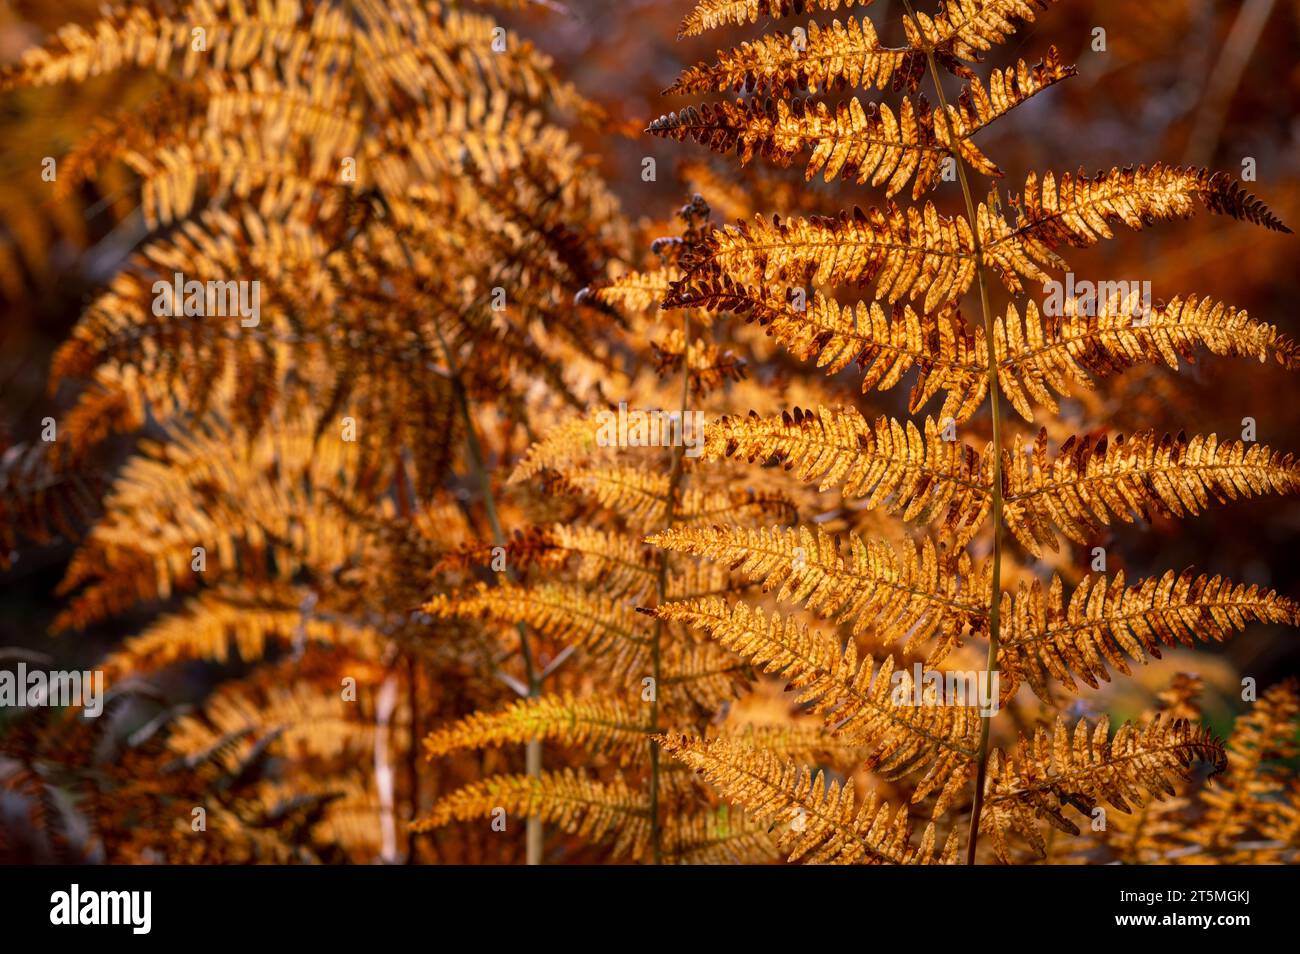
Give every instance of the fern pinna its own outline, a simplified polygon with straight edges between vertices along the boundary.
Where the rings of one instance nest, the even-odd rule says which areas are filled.
[[[756,218],[713,231],[680,255],[681,276],[664,295],[664,306],[730,311],[756,323],[793,354],[833,373],[853,365],[862,372],[862,391],[891,389],[913,368],[912,414],[942,394],[938,413],[923,420],[870,419],[851,406],[721,418],[708,425],[703,460],[779,464],[797,478],[930,530],[915,545],[835,538],[811,528],[675,527],[649,538],[658,546],[736,567],[785,600],[872,634],[885,661],[843,652],[838,638],[744,604],[709,598],[662,604],[658,618],[688,623],[755,664],[787,678],[836,730],[874,748],[867,766],[914,782],[909,801],[955,835],[958,811],[968,817],[965,860],[976,862],[981,833],[990,835],[998,858],[1010,859],[1009,831],[1045,853],[1040,821],[1072,836],[1096,809],[1126,811],[1169,794],[1196,761],[1224,768],[1223,746],[1186,714],[1159,713],[1111,732],[1106,720],[1032,728],[1007,750],[993,743],[993,718],[950,700],[889,695],[874,669],[890,678],[895,648],[927,645],[929,667],[968,640],[988,643],[980,686],[1008,708],[1024,683],[1050,708],[1079,681],[1092,686],[1179,643],[1223,639],[1250,622],[1297,623],[1298,607],[1273,591],[1188,572],[1145,582],[1094,574],[1068,594],[1057,575],[1045,584],[1031,574],[1007,592],[1008,570],[1058,550],[1060,537],[1090,545],[1105,527],[1153,514],[1196,515],[1212,503],[1300,488],[1300,467],[1293,457],[1254,443],[1152,431],[1050,441],[1046,424],[1023,451],[1010,436],[1005,405],[1032,425],[1036,408],[1055,414],[1058,394],[1144,361],[1177,362],[1197,349],[1296,366],[1295,346],[1274,329],[1225,304],[1188,295],[1148,309],[1126,294],[1046,310],[1030,298],[1033,286],[1070,269],[1065,250],[1093,246],[1121,224],[1136,230],[1204,210],[1289,232],[1264,205],[1227,174],[1162,165],[1028,175],[1021,193],[1003,196],[995,186],[979,204],[973,177],[1003,174],[972,140],[980,130],[1073,73],[1053,48],[1038,65],[1021,62],[981,80],[973,71],[982,54],[1049,10],[1048,0],[951,0],[930,16],[904,0],[904,43],[886,47],[866,16],[770,31],[683,72],[669,94],[743,93],[743,98],[682,108],[651,123],[649,133],[783,165],[805,163],[806,173],[880,188],[882,203],[829,216]],[[935,848],[931,830],[917,849],[887,839],[875,798],[856,809],[844,792],[775,759],[709,740],[665,734],[663,743],[739,805],[786,829],[785,847],[815,860],[927,860]],[[702,0],[682,24],[683,35],[855,5],[837,0]],[[947,216],[923,195],[946,177],[958,181],[965,213]],[[838,94],[889,88],[902,96],[895,107]],[[983,320],[969,327],[960,307],[969,293]],[[978,429],[987,421],[988,441],[959,440],[958,428]],[[945,91],[945,73],[965,81],[954,100]],[[868,300],[844,303],[839,293],[869,288]],[[1010,301],[1001,313],[992,306],[999,285]],[[790,812],[817,822],[791,830]],[[937,105],[919,93],[928,75]],[[910,181],[910,204],[896,200]]]

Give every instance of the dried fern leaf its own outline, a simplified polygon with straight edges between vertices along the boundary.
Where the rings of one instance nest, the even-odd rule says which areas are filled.
[[[988,392],[987,353],[982,330],[971,331],[955,305],[920,315],[909,305],[898,303],[888,310],[878,302],[843,304],[817,291],[806,301],[768,290],[735,285],[717,303],[766,329],[769,335],[801,360],[816,359],[816,365],[833,375],[852,365],[862,373],[862,390],[894,388],[910,370],[919,371],[909,398],[909,410],[914,414],[938,392],[947,392],[938,419],[951,418],[959,424],[977,412]]]
[[[965,61],[978,62],[987,51],[1016,33],[1022,25],[1034,22],[1038,12],[1048,9],[1055,0],[947,0],[933,18],[923,13],[903,18],[908,41],[915,49],[931,49]]]
[[[1297,753],[1297,721],[1300,717],[1300,697],[1295,679],[1289,679],[1268,689],[1234,725],[1227,750],[1227,770],[1213,787],[1205,786],[1199,793],[1199,800],[1206,810],[1201,823],[1186,832],[1188,841],[1200,847],[1207,856],[1225,856],[1227,861],[1252,859],[1235,857],[1235,845],[1255,832],[1261,834],[1276,820],[1286,801],[1287,777],[1283,764]]]
[[[649,840],[650,822],[643,794],[621,779],[602,782],[587,777],[571,769],[534,776],[496,776],[468,785],[441,798],[426,816],[412,824],[415,832],[428,832],[455,822],[490,818],[501,809],[505,811],[509,827],[511,817],[536,817],[584,840],[613,842],[614,855],[640,856]]]
[[[1214,502],[1222,503],[1266,493],[1292,493],[1300,488],[1300,466],[1290,454],[1282,455],[1260,444],[1237,441],[1220,443],[1216,436],[1162,436],[1151,430],[1113,439],[1069,438],[1052,461],[1048,459],[1046,431],[1041,431],[1031,453],[1004,452],[1005,514],[1008,527],[1027,550],[1040,557],[1044,548],[1057,549],[1054,527],[1079,544],[1115,519],[1129,523],[1159,509],[1178,517],[1198,514]]]
[[[699,0],[693,10],[684,17],[679,29],[678,38],[700,35],[705,32],[725,26],[757,23],[762,17],[776,19],[818,10],[836,11],[843,7],[847,9],[856,5],[866,7],[874,0]]]
[[[1180,357],[1190,361],[1197,347],[1218,355],[1254,358],[1262,362],[1271,356],[1282,366],[1291,369],[1300,365],[1295,343],[1279,333],[1276,327],[1250,319],[1245,311],[1205,298],[1177,298],[1144,314],[1134,315],[1136,302],[1102,289],[1092,315],[1075,302],[1066,302],[1063,316],[1043,317],[1032,300],[1026,303],[1024,316],[1010,303],[1005,316],[996,320],[995,331],[1001,389],[1018,412],[1028,421],[1033,421],[1032,403],[1036,402],[1056,414],[1059,408],[1052,391],[1065,396],[1073,383],[1091,387],[1095,377],[1114,375],[1140,362],[1162,362],[1177,370]],[[984,355],[982,330],[976,332],[978,350]]]
[[[649,645],[649,636],[631,608],[621,601],[570,584],[550,583],[528,586],[506,583],[494,586],[479,582],[473,589],[457,594],[436,594],[422,609],[437,618],[479,618],[507,624],[523,623],[536,632],[595,653],[617,648]]]
[[[932,541],[926,540],[917,550],[906,544],[901,550],[882,540],[863,541],[855,532],[847,536],[847,553],[842,553],[840,541],[820,528],[673,527],[647,539],[656,546],[721,562],[749,579],[761,583],[764,592],[778,590],[777,599],[803,605],[829,619],[851,623],[855,635],[867,630],[883,647],[902,642],[904,652],[933,639],[939,640],[931,661],[937,661],[967,633],[979,635],[984,628],[988,602],[988,570],[975,574],[968,554],[963,553],[954,561],[942,560]]]
[[[625,766],[646,751],[647,731],[644,706],[630,701],[631,693],[620,696],[595,694],[578,698],[566,692],[520,700],[497,712],[476,712],[457,722],[429,734],[422,742],[426,756],[432,759],[459,749],[497,747],[507,744],[523,744],[535,739],[615,757]]]
[[[949,106],[949,121],[938,119],[922,99],[903,98],[896,114],[887,104],[864,104],[856,97],[832,106],[814,98],[776,99],[760,96],[741,101],[690,106],[653,121],[647,132],[680,141],[692,140],[723,154],[734,150],[745,165],[757,155],[774,164],[787,167],[807,153],[806,179],[821,173],[827,183],[839,177],[884,188],[890,198],[913,179],[912,198],[917,200],[937,183],[943,157],[958,154],[982,174],[1001,177],[1001,171],[970,140],[975,133],[1041,91],[1075,73],[1074,67],[1063,67],[1053,47],[1045,61],[1030,68],[1023,60],[1004,71],[994,71],[987,89],[976,80],[964,88],[955,106]]]
[[[791,861],[802,860],[816,864],[909,864],[952,863],[956,853],[956,838],[952,835],[939,851],[933,824],[927,825],[918,848],[910,845],[911,829],[905,807],[895,812],[872,792],[860,805],[855,804],[852,787],[828,781],[823,773],[809,773],[806,769],[759,749],[751,749],[727,739],[707,741],[676,735],[661,737],[662,747],[716,785],[725,799],[739,805],[755,817],[773,825],[778,846]]]
[[[1095,175],[1045,174],[1040,182],[1036,173],[1029,174],[1022,197],[1010,200],[1020,213],[1014,227],[982,204],[978,216],[984,257],[1012,292],[1023,291],[1016,273],[1035,281],[1047,280],[1042,267],[1067,270],[1068,265],[1055,251],[1064,246],[1086,248],[1113,236],[1111,226],[1118,222],[1137,230],[1156,222],[1187,218],[1200,208],[1283,232],[1291,232],[1262,202],[1246,191],[1238,181],[1225,173],[1205,169],[1173,167],[1157,163],[1151,166],[1116,168]]]
[[[683,71],[675,83],[665,91],[665,95],[735,91],[758,94],[770,92],[787,98],[796,90],[814,93],[853,87],[859,88],[916,87],[924,67],[924,57],[914,50],[883,47],[872,22],[864,16],[861,20],[850,17],[845,24],[836,19],[827,27],[810,21],[806,29],[806,40],[796,41],[794,36],[781,33],[767,35],[727,51],[719,51],[715,64],[700,63]]]
[[[1041,853],[1045,847],[1037,822],[1042,818],[1061,831],[1077,836],[1079,828],[1064,812],[1067,805],[1087,815],[1101,804],[1125,813],[1151,799],[1161,799],[1175,794],[1175,783],[1188,777],[1191,764],[1197,761],[1209,762],[1214,772],[1221,772],[1227,763],[1223,747],[1207,728],[1187,721],[1162,715],[1144,724],[1124,723],[1110,739],[1108,719],[1103,718],[1092,728],[1081,719],[1072,734],[1063,719],[1058,718],[1053,729],[1039,728],[1031,739],[1023,738],[1009,756],[997,749],[990,754],[985,807],[980,829],[989,833],[999,860],[1009,861],[1006,834],[1014,829]]]
[[[852,641],[842,649],[839,638],[807,629],[774,613],[769,618],[760,610],[738,602],[733,608],[717,597],[661,606],[656,612],[661,618],[701,629],[726,648],[769,673],[785,678],[814,713],[822,714],[828,726],[851,743],[871,750],[865,765],[888,779],[921,774],[912,800],[919,801],[932,792],[940,791],[936,815],[945,810],[966,784],[978,739],[980,719],[976,708],[951,705],[914,705],[912,675],[894,668],[893,656],[884,658],[878,670],[871,656],[859,657]]]
[[[879,507],[906,520],[930,521],[943,519],[943,530],[959,548],[971,540],[991,508],[988,454],[982,460],[971,447],[943,440],[937,423],[927,418],[923,433],[912,424],[881,417],[872,425],[854,408],[846,408],[785,412],[776,417],[725,417],[706,426],[704,459],[713,460],[740,456],[752,462],[777,461],[803,482],[816,482],[821,491],[838,485],[846,497],[863,499],[868,507]]]
[[[1040,581],[1022,582],[1014,596],[1003,594],[1003,625],[999,656],[1000,669],[1018,682],[1022,677],[1045,702],[1051,703],[1051,683],[1054,679],[1069,691],[1076,691],[1075,677],[1094,689],[1102,681],[1109,681],[1107,664],[1128,676],[1130,660],[1145,664],[1149,657],[1160,658],[1160,646],[1192,645],[1199,640],[1223,641],[1252,622],[1300,624],[1300,605],[1262,586],[1235,584],[1219,576],[1197,575],[1188,570],[1145,579],[1135,586],[1126,586],[1124,574],[1085,577],[1067,600],[1060,577],[1054,576],[1046,593]]]
[[[665,862],[671,864],[737,865],[750,864],[769,864],[780,859],[768,825],[728,806],[723,805],[716,808],[706,808],[690,814],[671,813],[666,820],[663,836]]]
[[[715,231],[682,258],[683,280],[673,285],[664,307],[717,307],[722,280],[759,287],[773,284],[874,286],[876,298],[889,302],[923,296],[926,313],[963,295],[976,275],[972,233],[966,219],[941,216],[932,204],[901,209],[891,203],[887,209],[853,210],[832,218],[757,219]]]

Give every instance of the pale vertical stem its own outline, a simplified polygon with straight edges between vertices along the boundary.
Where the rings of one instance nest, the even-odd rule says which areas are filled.
[[[1001,578],[1003,542],[1003,504],[1001,416],[994,319],[989,303],[984,255],[977,216],[963,161],[957,143],[933,50],[923,39],[923,48],[938,101],[938,108],[945,124],[973,238],[977,280],[988,352],[988,380],[993,448],[991,481],[993,536],[991,586],[989,617],[989,643],[985,674],[987,698],[991,698],[994,690],[993,675],[997,665],[1000,641]],[[982,718],[977,761],[976,785],[970,819],[966,863],[975,864],[980,820],[984,803],[992,714]],[[923,37],[910,0],[903,0],[903,4],[919,35]]]
[[[501,525],[482,449],[473,420],[467,395],[454,363],[450,349],[443,340],[443,348],[449,362],[452,385],[466,434],[466,441],[473,471],[480,486],[480,493],[495,545],[504,548],[508,542]],[[535,698],[541,696],[542,680],[534,660],[526,626],[518,622],[517,629],[528,689],[528,698]],[[526,864],[541,865],[543,856],[544,830],[541,818],[529,815],[526,824]],[[525,771],[528,777],[539,778],[542,770],[542,745],[540,739],[533,739],[527,742]],[[513,579],[513,569],[507,568],[506,573]]]
[[[659,699],[661,676],[662,638],[665,623],[657,618],[654,628],[652,647],[652,666],[653,694],[651,703],[649,752],[650,760],[649,804],[653,864],[662,864],[662,829],[659,815],[660,747],[654,737],[659,731]],[[671,528],[676,520],[676,496],[682,481],[686,435],[687,408],[690,395],[690,378],[689,355],[691,325],[689,309],[683,309],[682,331],[683,335],[683,370],[679,427],[682,441],[673,447],[672,465],[665,505],[665,529]],[[663,549],[660,554],[656,587],[656,606],[662,606],[666,599],[669,564],[669,551]]]
[[[390,758],[390,741],[392,717],[396,708],[398,689],[396,673],[389,672],[381,686],[376,704],[374,750],[374,766],[379,804],[379,813],[381,840],[380,857],[385,864],[392,864],[397,862],[397,843],[395,813],[395,784],[394,773]]]
[[[466,432],[466,444],[474,477],[479,485],[480,493],[495,545],[503,548],[508,544],[499,519],[486,461],[473,419],[468,396],[454,354],[441,329],[434,325],[445,358],[455,401]],[[521,622],[517,626],[521,656],[524,664],[529,698],[541,696],[542,679],[535,664],[525,625]],[[530,816],[526,823],[526,864],[539,865],[543,862],[544,828],[540,818]],[[542,748],[540,739],[533,739],[527,743],[525,770],[528,777],[539,778],[542,770]],[[407,243],[394,223],[393,234],[413,275],[417,273],[415,260]],[[376,195],[390,221],[394,219],[391,206],[381,190]],[[508,579],[515,580],[514,571],[507,566]]]

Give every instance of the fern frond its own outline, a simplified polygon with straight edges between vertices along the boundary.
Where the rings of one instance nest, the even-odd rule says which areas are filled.
[[[546,470],[556,469],[563,465],[584,461],[598,448],[598,436],[601,426],[600,411],[594,411],[589,414],[574,417],[550,429],[541,440],[532,445],[511,473],[509,483],[518,484],[534,477]]]
[[[787,97],[796,90],[811,92],[838,90],[848,87],[885,89],[888,85],[917,87],[925,62],[916,50],[883,47],[871,20],[865,17],[860,20],[850,17],[845,24],[836,19],[827,27],[811,21],[806,27],[806,41],[797,44],[791,35],[780,33],[768,35],[719,54],[714,64],[701,63],[685,70],[664,95],[735,91],[758,94],[769,92]]]
[[[790,859],[820,864],[909,864],[952,863],[956,850],[956,838],[951,835],[942,850],[936,851],[936,836],[933,824],[927,825],[919,847],[911,846],[911,828],[905,807],[895,811],[871,792],[860,805],[855,804],[851,786],[828,781],[823,773],[811,773],[794,763],[783,761],[764,750],[750,749],[726,738],[708,741],[677,735],[661,737],[660,743],[669,753],[700,773],[718,788],[724,798],[774,826],[777,843]]]
[[[1076,691],[1075,676],[1093,689],[1102,681],[1110,681],[1106,663],[1128,676],[1130,660],[1145,664],[1149,657],[1159,658],[1161,646],[1193,645],[1198,640],[1223,641],[1252,622],[1300,624],[1300,606],[1271,590],[1185,570],[1181,575],[1168,570],[1161,578],[1150,577],[1134,586],[1126,586],[1124,574],[1085,577],[1066,601],[1061,579],[1055,575],[1046,594],[1040,581],[1022,582],[1015,596],[1003,595],[1003,625],[999,657],[1000,668],[1015,679],[1025,678],[1038,696],[1051,704],[1050,682],[1053,678],[1069,691]]]
[[[1130,311],[1135,302],[1114,300],[1106,293],[1089,315],[1075,302],[1065,302],[1064,316],[1044,318],[1033,301],[1027,301],[1024,316],[1010,303],[1004,318],[997,319],[995,330],[1001,388],[1017,411],[1028,421],[1033,421],[1032,400],[1056,413],[1059,407],[1051,391],[1065,396],[1072,383],[1092,387],[1094,377],[1114,375],[1140,362],[1162,362],[1177,370],[1180,356],[1190,361],[1198,347],[1217,355],[1254,358],[1262,362],[1271,356],[1286,369],[1300,367],[1300,355],[1294,342],[1280,334],[1276,327],[1250,319],[1245,311],[1205,298],[1177,298],[1138,317]],[[976,331],[979,344],[983,345],[983,333]]]
[[[1286,784],[1286,774],[1278,764],[1297,754],[1297,721],[1300,717],[1300,696],[1293,678],[1269,688],[1235,724],[1228,744],[1227,769],[1216,786],[1202,788],[1198,798],[1207,810],[1201,823],[1186,833],[1189,840],[1211,855],[1231,852],[1234,843],[1273,819]]]
[[[864,499],[868,507],[878,507],[909,520],[929,521],[943,518],[943,531],[953,537],[955,546],[965,546],[986,518],[991,505],[988,472],[991,459],[962,444],[943,440],[937,423],[927,418],[924,434],[912,424],[881,417],[872,425],[855,409],[846,407],[833,410],[783,412],[779,417],[725,417],[706,426],[704,458],[712,460],[741,456],[752,462],[777,461],[804,482],[817,482],[821,491],[840,484],[844,496]]]
[[[1263,445],[1238,441],[1220,443],[1215,435],[1187,437],[1144,432],[1112,440],[1070,437],[1061,447],[1054,460],[1048,460],[1046,432],[1041,432],[1031,454],[1004,452],[1007,525],[1023,545],[1037,557],[1044,548],[1057,549],[1054,526],[1074,542],[1083,543],[1114,518],[1129,523],[1162,508],[1177,517],[1198,514],[1210,505],[1267,493],[1290,493],[1300,490],[1300,463]]]
[[[304,614],[302,607],[308,595],[305,590],[277,585],[254,587],[220,585],[201,592],[178,612],[160,619],[139,635],[127,639],[119,650],[105,659],[104,669],[113,676],[153,671],[173,663],[199,659],[217,662],[232,660],[254,661],[263,658],[271,647],[307,642],[348,647],[363,657],[376,653],[383,640],[382,634],[363,625],[343,620],[326,620]]]
[[[947,0],[933,18],[923,13],[903,19],[908,42],[916,49],[929,49],[970,62],[978,62],[987,51],[1009,38],[1023,25],[1034,21],[1037,13],[1047,9],[1056,0]],[[952,63],[944,63],[951,69]]]
[[[716,808],[705,808],[690,814],[670,813],[664,830],[665,862],[672,864],[703,864],[707,865],[768,864],[778,859],[778,852],[768,825],[724,804]]]
[[[602,652],[611,648],[648,645],[649,639],[632,609],[621,601],[569,584],[552,583],[530,586],[508,583],[492,586],[481,582],[473,589],[457,594],[437,594],[423,606],[423,611],[439,618],[479,618],[507,624],[523,623],[536,632],[592,652]]]
[[[1002,70],[992,70],[986,89],[977,77],[971,77],[968,85],[963,87],[955,105],[948,105],[948,123],[936,118],[932,124],[938,143],[950,153],[955,151],[977,171],[986,176],[1002,178],[1002,171],[970,141],[974,135],[1031,98],[1061,81],[1077,74],[1076,67],[1063,64],[1056,48],[1052,45],[1043,61],[1031,66],[1022,59]]]
[[[551,530],[555,546],[562,552],[574,554],[580,557],[576,575],[580,582],[599,585],[606,592],[612,595],[627,593],[638,594],[654,584],[655,570],[652,553],[647,546],[634,536],[577,524],[556,524]]]
[[[819,528],[801,526],[797,528],[673,527],[647,539],[656,546],[721,562],[751,580],[761,583],[764,593],[779,589],[776,599],[801,604],[827,618],[852,623],[855,636],[867,629],[883,647],[902,641],[904,651],[935,638],[939,641],[931,661],[937,661],[968,632],[978,636],[986,624],[989,585],[987,568],[976,574],[965,551],[954,560],[941,560],[934,543],[927,539],[917,550],[906,544],[901,551],[884,540],[862,540],[855,532],[847,536],[847,554],[842,552],[839,540]]]
[[[799,359],[812,360],[829,375],[853,365],[862,375],[862,392],[875,388],[883,392],[896,386],[907,372],[916,369],[918,374],[909,397],[909,411],[914,414],[938,392],[947,392],[938,418],[964,422],[978,410],[988,392],[987,351],[982,330],[971,331],[955,305],[919,315],[911,306],[898,303],[888,310],[878,302],[843,304],[817,291],[806,301],[796,301],[790,294],[720,282],[730,289],[719,297],[718,304],[767,329],[767,333]]]
[[[789,166],[804,153],[810,153],[805,172],[807,180],[821,172],[828,183],[838,177],[885,187],[886,196],[894,196],[915,176],[912,197],[917,198],[936,181],[944,149],[935,142],[932,113],[919,111],[911,99],[903,99],[897,117],[886,104],[864,106],[856,97],[830,108],[824,101],[809,99],[777,100],[756,96],[746,101],[690,106],[657,119],[646,129],[650,134],[680,141],[692,140],[722,154],[735,150],[744,165],[757,155],[776,165]]]
[[[868,754],[863,747],[838,735],[824,724],[798,722],[789,724],[748,724],[737,727],[724,726],[721,735],[748,747],[769,751],[785,760],[806,764],[822,763],[847,771],[863,761]]]
[[[1151,799],[1162,799],[1175,793],[1175,782],[1188,777],[1190,766],[1197,761],[1209,762],[1214,772],[1221,772],[1227,763],[1223,746],[1207,728],[1162,714],[1144,724],[1124,723],[1110,739],[1108,720],[1103,717],[1092,729],[1081,719],[1072,734],[1063,719],[1058,719],[1053,729],[1039,728],[1031,739],[1022,739],[1009,756],[996,749],[990,754],[985,809],[980,830],[990,833],[998,858],[1008,861],[1006,833],[1014,829],[1041,852],[1044,846],[1036,821],[1043,818],[1060,830],[1077,836],[1079,827],[1063,813],[1067,805],[1087,815],[1103,803],[1125,813]]]
[[[585,288],[578,295],[579,303],[590,300],[614,308],[622,313],[651,313],[656,311],[672,284],[681,279],[681,272],[675,265],[648,271],[631,271],[609,281]]]
[[[660,606],[655,615],[701,629],[726,648],[769,673],[782,677],[799,692],[799,701],[823,717],[828,726],[854,744],[869,749],[866,766],[888,778],[922,774],[912,799],[917,802],[936,789],[940,794],[936,815],[944,811],[965,785],[979,735],[979,714],[974,707],[950,705],[915,705],[911,675],[894,667],[893,657],[885,657],[878,670],[871,656],[859,657],[852,641],[842,648],[837,637],[815,631],[741,603],[731,607],[717,597]]]
[[[596,781],[570,769],[533,776],[495,776],[452,792],[435,803],[428,815],[412,824],[415,832],[428,832],[455,822],[489,818],[504,808],[508,831],[511,816],[535,817],[587,840],[612,842],[614,854],[639,857],[649,839],[650,823],[643,795],[620,778],[606,782]]]
[[[1010,200],[1020,213],[1014,227],[982,204],[979,215],[981,239],[987,262],[998,271],[1009,290],[1022,291],[1016,272],[1038,281],[1047,277],[1039,266],[1064,270],[1069,266],[1054,250],[1064,246],[1086,248],[1114,236],[1110,226],[1118,221],[1137,231],[1155,222],[1187,218],[1200,208],[1282,232],[1291,232],[1266,206],[1231,176],[1202,169],[1157,165],[1117,168],[1090,177],[1084,173],[1042,176],[1041,186],[1036,172],[1027,177],[1023,197]]]
[[[874,285],[876,298],[890,302],[922,296],[926,313],[955,300],[967,291],[975,276],[973,236],[965,219],[941,216],[932,204],[901,209],[891,203],[887,209],[854,210],[835,217],[757,219],[714,231],[682,258],[684,278],[674,285],[664,303],[665,307],[716,307],[725,294],[715,286],[724,279],[743,285]]]
[[[600,754],[614,755],[624,766],[644,753],[647,741],[644,706],[630,701],[631,691],[622,696],[597,694],[578,698],[569,693],[551,694],[520,700],[497,712],[477,712],[457,722],[428,734],[423,743],[426,756],[432,759],[459,749],[497,747],[507,744],[521,744],[537,739]]]
[[[757,155],[774,164],[789,167],[800,155],[808,154],[805,176],[808,180],[821,173],[826,182],[842,178],[884,187],[887,198],[894,196],[913,178],[912,199],[918,199],[937,182],[944,155],[959,155],[982,174],[1001,177],[1001,171],[970,140],[974,134],[1041,91],[1076,73],[1073,67],[1062,66],[1054,47],[1045,61],[1031,67],[1022,61],[1004,71],[994,71],[987,89],[975,79],[963,90],[956,106],[949,106],[949,121],[945,123],[923,102],[904,97],[896,114],[886,104],[864,104],[856,97],[832,106],[817,99],[774,99],[758,96],[742,101],[691,106],[653,121],[646,131],[681,142],[690,139],[722,154],[735,150],[744,165]]]
[[[817,10],[837,11],[842,7],[869,6],[874,0],[698,0],[694,9],[683,18],[679,29],[678,38],[693,36],[727,25],[739,25],[758,22],[763,17],[775,19]]]

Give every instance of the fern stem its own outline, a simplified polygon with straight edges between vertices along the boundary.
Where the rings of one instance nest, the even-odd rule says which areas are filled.
[[[661,681],[662,635],[665,624],[661,618],[656,620],[652,646],[652,664],[653,694],[651,702],[649,754],[650,759],[649,802],[653,864],[662,864],[662,829],[659,816],[660,748],[655,738],[659,732],[659,696]],[[691,324],[689,309],[684,309],[682,321],[683,343],[683,370],[680,415],[681,443],[673,448],[672,466],[665,504],[665,529],[672,528],[676,518],[676,498],[684,473],[685,432],[690,391],[689,345]],[[670,553],[666,548],[660,554],[656,587],[656,605],[662,605],[666,601]]]
[[[990,609],[989,614],[989,643],[985,674],[987,698],[992,699],[993,673],[997,664],[1000,642],[1001,570],[1003,543],[1003,502],[1001,418],[997,357],[995,351],[995,333],[993,313],[990,307],[986,278],[986,267],[975,207],[966,172],[965,163],[960,153],[932,46],[923,39],[923,49],[938,101],[938,107],[945,123],[973,240],[982,315],[989,352],[988,381],[993,452],[991,481],[993,534]],[[990,741],[991,722],[994,716],[990,714],[982,719],[978,751],[974,798],[970,818],[966,863],[975,865],[980,820],[983,809]],[[920,37],[924,37],[910,0],[903,0],[903,4]]]
[[[451,352],[439,329],[438,334],[447,358],[457,405],[466,431],[466,442],[473,471],[477,481],[494,543],[503,549],[508,543],[500,521],[485,459],[473,420],[468,397]],[[541,696],[542,681],[533,656],[526,626],[521,622],[516,625],[519,638],[520,652],[524,666],[529,699]],[[544,832],[541,818],[531,814],[526,820],[526,865],[541,865],[544,843]],[[542,771],[542,744],[540,739],[532,739],[527,743],[525,753],[525,774],[531,778],[539,778]],[[514,579],[513,569],[506,567],[507,578]]]
[[[448,374],[459,413],[466,431],[466,443],[473,474],[477,482],[495,546],[505,548],[507,541],[500,522],[486,461],[473,419],[469,399],[454,354],[441,329],[435,323],[435,329],[448,369]],[[524,665],[529,699],[541,696],[542,680],[533,657],[526,626],[522,622],[517,624],[521,657]],[[526,865],[541,865],[543,856],[544,832],[541,818],[529,815],[526,824]],[[542,746],[540,738],[527,742],[525,772],[529,778],[540,778],[542,770]],[[413,254],[398,228],[394,224],[393,234],[413,275],[418,273]],[[374,194],[390,221],[394,220],[391,205],[380,189]],[[514,571],[507,565],[506,574],[509,579],[515,580]]]

